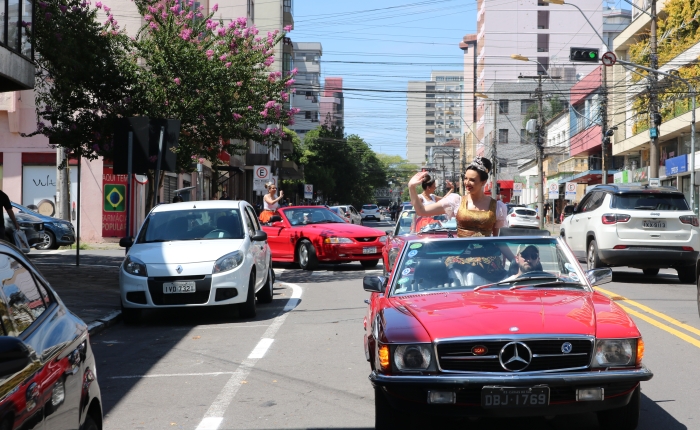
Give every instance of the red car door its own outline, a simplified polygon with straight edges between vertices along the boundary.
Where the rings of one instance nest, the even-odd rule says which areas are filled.
[[[276,222],[271,225],[264,225],[263,229],[268,235],[268,241],[272,254],[273,261],[292,261],[294,257],[294,248],[290,238],[291,226],[282,212],[281,216],[283,220]]]

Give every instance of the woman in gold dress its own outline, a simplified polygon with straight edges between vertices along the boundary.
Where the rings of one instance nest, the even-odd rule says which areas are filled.
[[[488,179],[492,166],[490,160],[477,156],[472,163],[466,169],[464,177],[465,195],[453,194],[436,203],[423,204],[416,191],[416,186],[420,184],[427,173],[423,172],[418,173],[411,178],[408,185],[412,203],[417,216],[431,216],[444,214],[450,219],[456,216],[458,237],[498,236],[499,229],[505,225],[507,210],[506,205],[484,194],[484,187]],[[462,256],[451,256],[446,259],[445,264],[449,267],[457,265],[467,269],[472,269],[488,279],[497,279],[505,273],[503,257],[513,262],[514,256],[507,246],[494,246],[469,247]]]

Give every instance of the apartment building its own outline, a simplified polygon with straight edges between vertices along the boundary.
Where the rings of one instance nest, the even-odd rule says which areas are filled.
[[[324,80],[324,86],[320,103],[321,120],[324,124],[330,120],[330,124],[340,128],[344,128],[344,106],[343,83],[342,77],[326,77]]]
[[[613,137],[612,155],[623,157],[623,166],[615,176],[616,182],[628,182],[647,183],[649,176],[650,159],[649,155],[650,143],[648,112],[635,110],[635,101],[646,88],[646,80],[637,80],[635,73],[624,67],[617,65],[613,67],[613,81],[621,90],[612,95],[612,108],[608,122],[618,127]],[[661,116],[662,122],[658,128],[660,157],[658,174],[662,185],[673,186],[682,191],[690,202],[691,188],[694,192],[695,212],[698,204],[698,186],[690,183],[690,159],[694,156],[696,175],[700,164],[699,152],[691,153],[690,125],[692,114],[686,86],[676,83],[680,96],[672,97],[663,94],[663,89],[674,83],[667,78],[659,74],[659,86],[662,90]],[[696,64],[700,51],[700,43],[694,43],[696,35],[689,32],[686,38],[672,31],[660,36],[658,41],[660,54],[659,69],[667,73],[674,70],[681,70],[689,78],[688,71],[684,67]],[[614,49],[617,57],[630,60],[630,48],[640,40],[644,40],[650,28],[651,19],[647,14],[634,10],[632,23],[614,40]],[[673,15],[678,12],[664,7],[673,0],[657,1],[657,13],[661,19],[673,20],[683,27],[688,24],[683,18]],[[650,8],[650,2],[639,0],[634,3],[642,9]],[[695,139],[700,149],[700,133],[696,133]],[[667,51],[676,54],[663,56]]]
[[[461,139],[464,122],[462,112],[462,98],[464,75],[464,71],[432,71],[430,81],[409,81],[407,99],[407,159],[412,163],[419,165],[424,165],[429,155],[431,146],[442,145],[455,138]]]
[[[525,0],[514,2],[507,0],[477,0],[477,92],[486,92],[495,82],[514,81],[520,75],[546,74],[551,66],[568,66],[575,67],[577,75],[584,76],[594,69],[596,65],[580,64],[571,64],[568,59],[570,47],[601,47],[601,42],[579,11],[572,7],[547,3],[540,0]],[[570,0],[570,2],[580,7],[597,30],[602,31],[602,3],[583,0]],[[481,140],[485,135],[485,115],[486,103],[480,100],[477,103],[477,138]],[[529,58],[531,62],[524,62],[511,59],[511,54],[519,54]]]
[[[292,42],[294,57],[294,67],[298,70],[294,87],[297,91],[292,96],[292,106],[301,109],[295,117],[295,123],[292,128],[303,142],[305,134],[319,126],[323,121],[320,112],[321,85],[320,85],[322,45],[318,42]]]

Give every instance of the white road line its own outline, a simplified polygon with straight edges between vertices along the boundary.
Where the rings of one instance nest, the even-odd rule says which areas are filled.
[[[195,376],[210,376],[227,375],[231,375],[235,372],[219,372],[197,373],[184,373],[162,374],[133,375],[117,376],[109,377],[106,379],[134,379],[149,378],[172,377]]]
[[[204,330],[215,330],[222,329],[245,328],[251,328],[266,327],[270,326],[266,324],[264,325],[235,325],[213,326],[202,326],[182,328],[171,329],[174,331],[181,331]]]
[[[294,284],[282,283],[292,288],[292,295],[288,301],[281,314],[274,319],[263,335],[261,339],[251,353],[240,365],[236,370],[205,414],[204,418],[200,423],[196,430],[217,430],[223,420],[223,416],[239,389],[241,384],[250,373],[257,362],[265,353],[274,340],[274,336],[286,319],[290,311],[294,309],[298,304],[302,293],[302,288]]]

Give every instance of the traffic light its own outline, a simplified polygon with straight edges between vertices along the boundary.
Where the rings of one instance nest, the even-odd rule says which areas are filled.
[[[654,125],[658,126],[662,124],[663,120],[662,115],[659,113],[657,112],[652,114],[653,115],[653,119]]]
[[[600,58],[599,55],[599,49],[591,48],[579,48],[572,47],[570,50],[570,61],[581,62],[587,62],[598,63]]]

